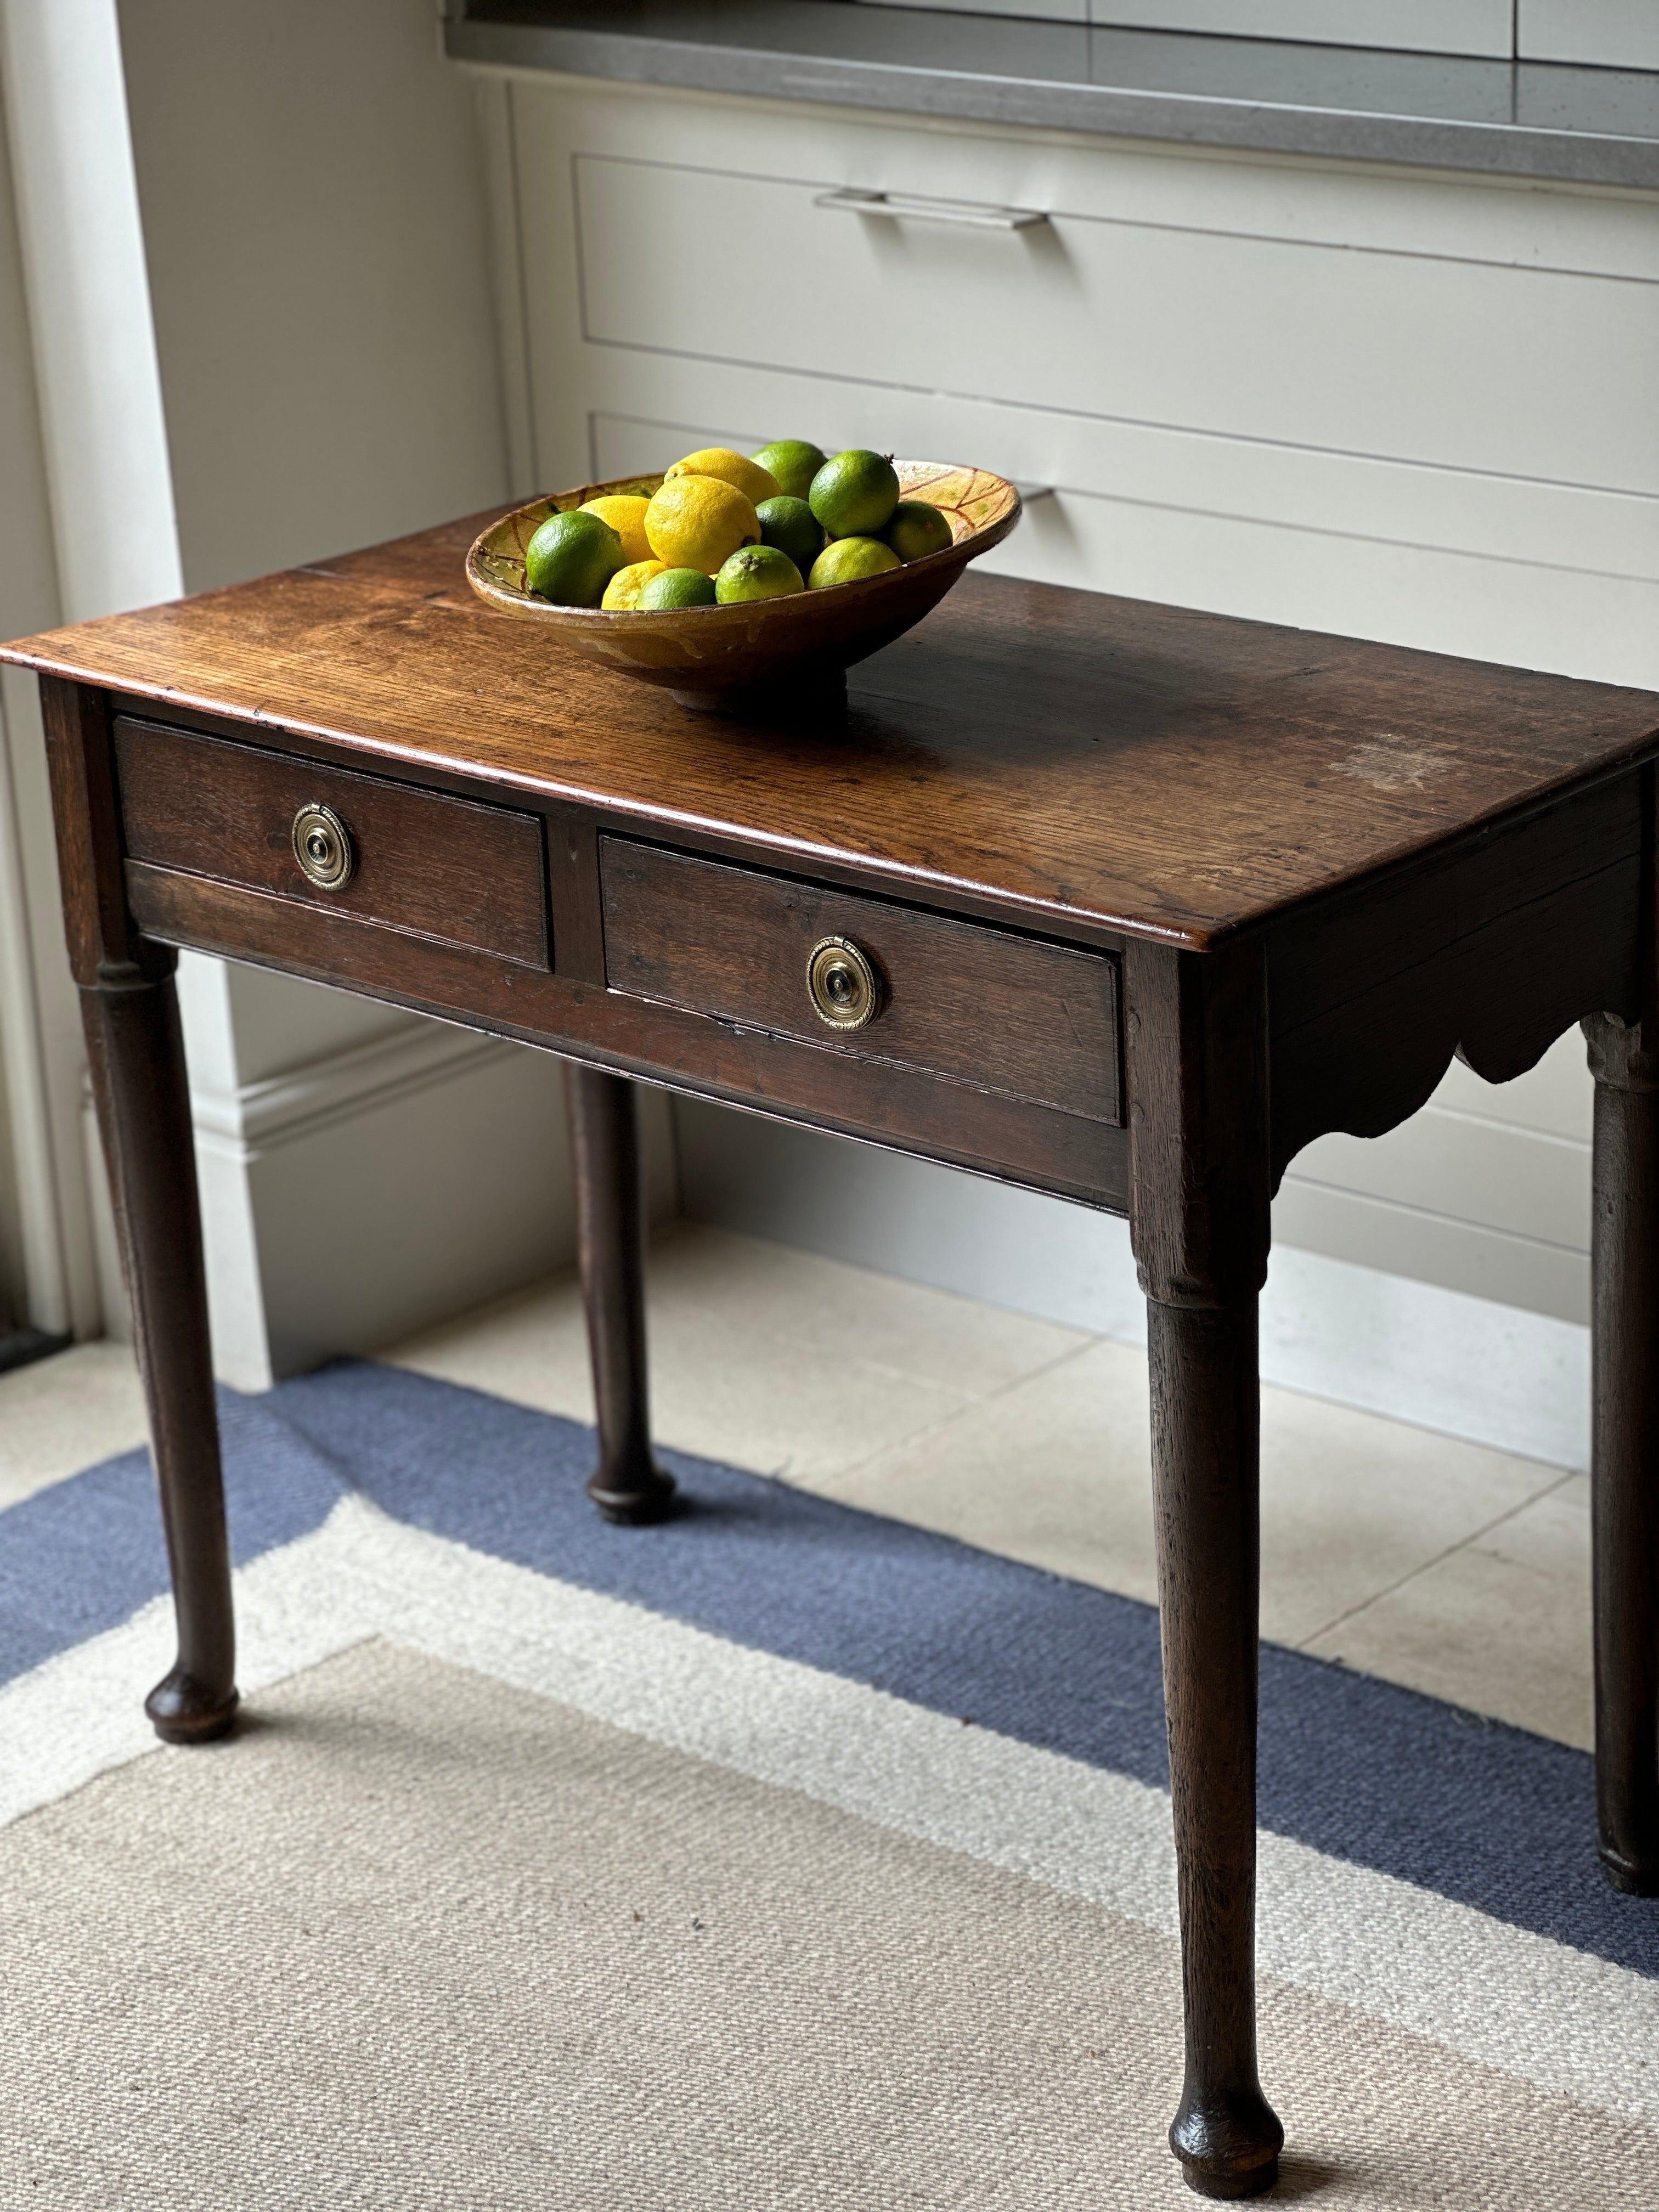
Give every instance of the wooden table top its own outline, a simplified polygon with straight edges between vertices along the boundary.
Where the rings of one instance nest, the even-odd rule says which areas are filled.
[[[494,615],[471,594],[461,563],[483,515],[366,550],[163,606],[109,617],[1,647],[0,657],[154,702],[313,736],[381,763],[454,773],[763,848],[808,871],[814,862],[1064,920],[1200,947],[1659,751],[1659,696],[1073,590],[971,574],[915,630],[852,672],[845,727],[726,721],[684,710],[662,691],[581,660],[530,624]]]

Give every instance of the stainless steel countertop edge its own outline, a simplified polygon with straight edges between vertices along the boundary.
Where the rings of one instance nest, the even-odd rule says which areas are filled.
[[[1659,140],[1535,126],[1245,100],[1219,95],[1041,81],[672,40],[641,33],[450,19],[443,24],[446,52],[455,62],[678,88],[1177,143],[1400,164],[1636,189],[1659,190]]]

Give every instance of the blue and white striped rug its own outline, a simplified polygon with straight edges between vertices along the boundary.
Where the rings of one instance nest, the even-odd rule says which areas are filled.
[[[240,1680],[254,1721],[289,1682],[373,1640],[537,1699],[716,1772],[797,1798],[1097,1910],[1091,1925],[1174,1933],[1174,1891],[1156,1613],[1145,1606],[745,1474],[669,1453],[687,1510],[659,1528],[621,1531],[600,1522],[581,1493],[593,1441],[581,1426],[405,1372],[349,1362],[222,1407],[243,1653]],[[1260,1963],[1264,1975],[1443,2067],[1458,2100],[1524,2091],[1549,2118],[1497,2174],[1475,2163],[1455,2177],[1407,2164],[1379,2183],[1376,2143],[1352,2156],[1326,2121],[1322,2154],[1293,2190],[1341,2203],[1659,2203],[1659,1905],[1615,1896],[1596,1869],[1591,1765],[1583,1754],[1322,1661],[1267,1646],[1261,1663]],[[107,1777],[155,1751],[139,1700],[169,1656],[164,1564],[146,1455],[128,1454],[0,1514],[0,1900],[7,1895],[9,1844],[70,1802],[118,1823]],[[207,1790],[259,1740],[258,1725],[220,1750],[144,1759]],[[1030,2206],[1079,2201],[1015,2179],[1002,2194],[981,2175],[969,2188],[914,2201]],[[885,2198],[822,2177],[798,2199],[819,2209],[913,2200],[888,2173]],[[51,2002],[39,1966],[8,1996],[10,2022]],[[36,2173],[22,2204],[95,2203]],[[657,2205],[656,2182],[622,2189],[610,2207]],[[403,2176],[389,2202],[448,2203]],[[175,2167],[156,2204],[197,2203]],[[1120,2116],[1138,2145],[1152,2124],[1139,2111]],[[360,2176],[339,2202],[379,2202]],[[518,2202],[479,2185],[467,2204]]]

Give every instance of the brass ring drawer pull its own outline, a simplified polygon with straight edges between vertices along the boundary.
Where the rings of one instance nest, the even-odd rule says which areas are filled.
[[[343,822],[331,808],[318,801],[303,805],[295,816],[290,839],[296,862],[310,884],[321,890],[339,890],[348,884],[356,870],[356,856],[351,836]]]
[[[841,1031],[857,1030],[871,1022],[881,1007],[882,981],[871,960],[856,944],[842,937],[826,937],[813,946],[807,965],[808,989],[815,1012],[828,1026]]]

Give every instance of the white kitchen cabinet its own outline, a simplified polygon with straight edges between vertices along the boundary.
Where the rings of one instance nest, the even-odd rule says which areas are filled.
[[[1659,286],[1444,251],[1427,254],[1321,238],[1211,229],[1179,205],[1133,216],[1050,204],[1045,223],[1003,231],[825,206],[825,179],[581,153],[574,162],[585,340],[609,350],[695,358],[849,385],[872,383],[1121,426],[1173,427],[1197,437],[1589,488],[1659,493],[1659,410],[1650,407],[1659,355]]]
[[[1091,0],[1091,21],[1096,24],[1508,58],[1512,48],[1512,0]]]
[[[864,0],[864,3],[1029,17],[1113,27],[1503,58],[1511,55],[1513,0]],[[1557,0],[1559,6],[1577,7],[1584,0]],[[1644,5],[1646,0],[1622,0],[1629,7]],[[1603,0],[1602,4],[1621,5],[1621,0]]]
[[[1516,0],[1516,34],[1519,56],[1527,60],[1574,63],[1644,70],[1659,70],[1659,6],[1655,0]]]
[[[512,240],[508,349],[523,368],[519,441],[526,473],[547,488],[659,465],[696,444],[793,435],[981,463],[1054,489],[991,562],[1008,573],[1631,683],[1659,685],[1659,200],[1651,196],[1159,147],[568,80],[519,78],[494,93],[498,223]],[[1280,1231],[1316,1249],[1575,1318],[1583,1314],[1588,1167],[1582,1054],[1569,1042],[1535,1075],[1498,1091],[1455,1069],[1424,1119],[1390,1139],[1325,1139],[1295,1164]],[[1008,232],[848,213],[817,203],[844,187],[1042,210],[1045,224]]]
[[[864,0],[865,4],[898,6],[917,4],[927,9],[949,8],[950,12],[992,15],[1082,24],[1088,22],[1090,0]]]

